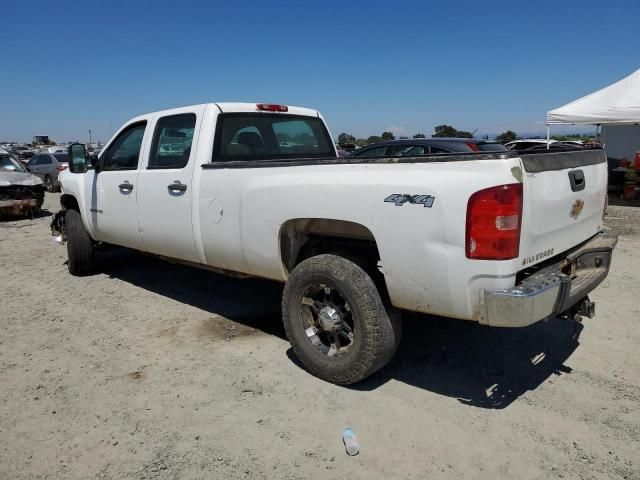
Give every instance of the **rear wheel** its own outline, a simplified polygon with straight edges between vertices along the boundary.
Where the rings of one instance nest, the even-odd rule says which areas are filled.
[[[71,274],[75,276],[81,276],[89,274],[93,272],[95,267],[94,244],[83,223],[79,212],[70,209],[65,212],[65,226],[67,243],[68,261],[68,269]]]
[[[291,273],[284,290],[282,307],[285,330],[294,352],[308,371],[316,376],[332,383],[347,385],[360,381],[386,365],[396,351],[400,337],[400,319],[395,316],[390,317],[371,277],[359,266],[347,259],[336,255],[325,254],[312,257],[300,263]]]
[[[47,191],[51,193],[55,190],[51,176],[47,175],[46,175],[44,179],[44,184]]]

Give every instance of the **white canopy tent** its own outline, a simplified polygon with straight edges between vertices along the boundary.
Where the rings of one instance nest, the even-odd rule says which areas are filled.
[[[621,156],[631,155],[634,150],[640,147],[640,97],[640,68],[634,73],[611,85],[551,111],[547,112],[547,141],[550,137],[550,125],[559,124],[585,124],[597,126],[596,134],[598,137],[598,131],[603,125],[603,147],[604,143],[604,137],[610,130],[610,136],[618,138],[615,142]]]
[[[547,124],[579,124],[602,125],[626,125],[640,123],[640,68],[627,77],[611,85],[556,109],[547,112]]]

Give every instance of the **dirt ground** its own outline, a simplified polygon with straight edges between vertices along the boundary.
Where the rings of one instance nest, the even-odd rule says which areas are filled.
[[[0,221],[0,275],[3,293],[0,308],[0,479],[84,478],[125,479],[275,478],[282,479],[348,478],[353,479],[397,478],[640,479],[640,309],[637,300],[640,289],[640,208],[611,206],[607,222],[621,234],[610,275],[591,297],[598,303],[596,317],[580,323],[556,319],[519,330],[496,330],[465,322],[413,315],[406,318],[404,340],[392,364],[361,385],[347,389],[322,382],[303,371],[292,355],[279,318],[280,285],[263,281],[231,279],[122,250],[101,254],[101,274],[77,279],[67,273],[65,249],[48,237],[49,216]],[[362,452],[354,458],[345,454],[340,431],[349,425],[357,433]],[[58,195],[47,195],[45,208],[56,211]]]

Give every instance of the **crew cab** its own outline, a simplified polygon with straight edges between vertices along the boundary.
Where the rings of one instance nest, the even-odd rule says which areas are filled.
[[[96,270],[95,248],[105,244],[122,246],[226,274],[262,277],[283,282],[282,319],[294,352],[309,371],[328,381],[343,385],[358,382],[385,365],[394,354],[400,338],[400,311],[415,311],[457,318],[497,327],[523,327],[555,315],[593,315],[594,309],[587,296],[607,275],[617,238],[603,230],[607,177],[606,157],[601,150],[524,154],[513,151],[497,151],[388,157],[338,157],[328,128],[317,110],[283,105],[246,103],[212,103],[146,114],[132,119],[120,128],[90,167],[83,144],[69,146],[69,169],[60,174],[62,210],[53,218],[52,231],[67,246],[69,273],[83,276]]]

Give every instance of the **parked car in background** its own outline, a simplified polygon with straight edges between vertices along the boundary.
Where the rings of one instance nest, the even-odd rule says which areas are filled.
[[[41,180],[32,174],[11,154],[7,150],[0,148],[0,216],[5,215],[17,215],[22,214],[33,215],[39,211],[44,201],[44,188]]]
[[[17,159],[26,164],[29,160],[34,154],[34,150],[30,147],[25,145],[15,145],[9,150]]]
[[[342,147],[338,144],[335,145],[335,146],[338,157],[345,157],[350,156],[350,153],[347,151],[342,149]]]
[[[44,153],[52,153],[50,154],[62,153],[66,154],[67,152],[67,145],[54,145],[52,146],[48,146],[40,147],[39,152]]]
[[[344,151],[350,154],[359,148],[357,146],[355,143],[343,143],[345,144],[340,144],[340,148]]]
[[[35,155],[35,152],[31,150],[23,150],[15,156],[17,156],[17,157],[22,163],[27,164],[31,158]]]
[[[58,177],[59,173],[68,168],[68,157],[67,153],[58,153],[38,152],[27,164],[30,171],[35,175],[41,178],[47,191],[52,192],[59,191],[60,187]]]
[[[555,152],[566,151],[579,150],[583,150],[586,148],[582,145],[571,142],[565,142],[555,141],[547,146],[547,143],[540,144],[530,147],[525,150],[528,152],[537,152],[544,151]],[[590,147],[587,149],[592,149],[595,147]]]
[[[364,157],[405,156],[417,156],[431,154],[485,152],[491,152],[508,151],[505,147],[498,142],[463,138],[433,138],[429,139],[418,139],[396,140],[381,142],[369,145],[358,150],[352,153],[351,156]]]
[[[514,140],[503,145],[510,150],[517,150],[519,151],[526,150],[533,147],[546,146],[548,142],[550,145],[557,142],[556,140],[536,139],[521,139],[519,140]]]

